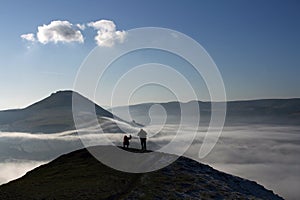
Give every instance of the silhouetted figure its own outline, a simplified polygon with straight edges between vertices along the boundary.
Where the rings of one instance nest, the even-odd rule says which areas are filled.
[[[123,139],[123,148],[126,148],[124,147],[129,148],[129,140],[132,138],[130,134],[129,138],[126,134]]]
[[[137,135],[141,138],[140,139],[142,150],[146,150],[146,142],[147,134],[142,128]]]

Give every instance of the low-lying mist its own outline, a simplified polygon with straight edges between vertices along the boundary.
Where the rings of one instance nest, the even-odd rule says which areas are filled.
[[[300,148],[300,127],[296,126],[284,126],[250,125],[248,126],[237,126],[225,127],[217,143],[212,151],[203,159],[199,159],[198,155],[205,133],[205,129],[199,128],[198,135],[184,155],[203,163],[206,163],[219,170],[235,175],[256,181],[287,199],[298,199],[300,195],[299,189],[300,185],[300,162],[299,158]],[[50,161],[62,154],[84,147],[79,137],[75,132],[70,131],[56,134],[37,134],[5,132],[0,132],[0,184],[2,184],[19,177],[23,175],[28,171],[42,164]],[[158,134],[152,134],[157,127],[145,127],[149,133],[148,144],[149,149],[156,150],[170,142],[174,137],[178,126],[174,125],[168,125]],[[91,141],[91,144],[108,144],[104,138],[108,139],[117,146],[122,144],[123,133],[101,134],[93,133],[80,136],[86,141]],[[184,141],[191,132],[192,128],[186,125],[181,132],[177,133],[180,141]],[[139,139],[133,134],[130,147],[140,148]],[[184,143],[179,142],[176,148],[185,148]]]
[[[43,164],[48,163],[46,162],[39,161],[25,160],[7,160],[5,161],[0,163],[0,184],[3,184],[15,179],[21,177],[27,173],[25,172],[27,172]]]

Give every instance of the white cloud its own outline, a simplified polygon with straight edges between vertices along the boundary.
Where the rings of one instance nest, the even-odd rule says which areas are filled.
[[[37,41],[43,44],[52,43],[50,42],[57,43],[59,42],[64,43],[69,43],[73,42],[84,43],[84,38],[82,33],[86,28],[87,26],[93,28],[97,31],[97,35],[94,38],[98,46],[111,47],[118,43],[123,43],[126,37],[127,32],[123,30],[117,30],[116,26],[114,22],[110,20],[100,20],[92,22],[85,24],[73,24],[68,21],[57,20],[37,27],[38,30],[36,34],[32,33],[24,34],[20,36],[23,39],[28,41],[33,42]]]
[[[96,31],[97,29],[97,36],[96,34],[95,39],[96,41],[98,46],[113,47],[116,42],[123,43],[125,39],[126,35],[126,32],[124,31],[118,31],[116,30],[116,26],[114,22],[109,20],[98,20],[100,21],[92,22],[91,22],[87,24],[89,27],[93,27]]]
[[[92,22],[88,23],[88,26],[92,27],[97,30],[99,30],[103,32],[112,32],[116,30],[116,26],[113,21],[107,20],[98,20],[100,21]]]
[[[77,27],[81,30],[85,30],[86,27],[85,24],[76,24]]]
[[[50,24],[41,26],[38,27],[37,37],[38,41],[44,44],[46,44],[50,42],[58,43],[59,42],[65,43],[76,42],[83,43],[84,41],[83,34],[82,36],[81,31],[74,29],[73,25],[70,22],[57,20],[58,21],[52,21]]]
[[[26,34],[22,34],[20,37],[25,40],[33,42],[35,41],[35,35],[33,33],[30,33]]]

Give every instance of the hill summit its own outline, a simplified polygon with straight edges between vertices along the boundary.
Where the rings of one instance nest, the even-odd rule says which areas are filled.
[[[73,98],[81,102],[85,105],[94,106],[97,117],[113,118],[114,115],[78,93],[73,91],[59,91],[52,94],[48,97],[29,106],[23,109],[8,110],[0,112],[0,131],[21,132],[26,132],[37,133],[35,132],[49,133],[60,132],[68,130],[74,130],[75,128],[73,117],[72,108],[72,102]]]
[[[184,157],[181,157],[170,165],[157,171],[146,173],[127,173],[115,170],[99,162],[85,149],[81,149],[62,156],[29,172],[21,178],[4,185],[0,186],[0,199],[12,200],[27,199],[113,199],[259,199],[280,200],[282,198],[257,183],[218,171],[208,166]],[[98,150],[110,151],[111,146],[97,146]],[[130,150],[136,153],[140,151],[137,150]]]

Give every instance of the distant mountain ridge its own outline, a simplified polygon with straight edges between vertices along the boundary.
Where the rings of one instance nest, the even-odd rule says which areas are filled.
[[[254,100],[232,101],[227,102],[226,117],[226,125],[235,125],[251,123],[252,124],[258,123],[259,124],[265,123],[266,124],[289,125],[300,125],[300,98],[293,98],[291,99],[268,99]],[[151,120],[148,112],[151,106],[158,104],[164,108],[168,116],[167,123],[174,123],[172,124],[180,123],[181,107],[183,107],[187,110],[196,103],[199,105],[200,115],[200,120],[202,124],[208,124],[211,116],[211,102],[193,101],[184,103],[173,101],[174,102],[158,103],[144,103],[129,106],[129,111],[131,115],[138,122],[144,124],[148,124]],[[127,106],[120,106],[108,110],[125,119],[126,117]]]
[[[29,172],[23,177],[0,186],[0,199],[11,200],[36,199],[92,199],[150,199],[201,199],[205,200],[212,199],[253,199],[283,200],[282,198],[257,183],[218,171],[208,166],[182,156],[170,165],[157,171],[146,173],[127,173],[115,170],[99,162],[85,149],[81,149],[62,156]],[[99,146],[95,147],[89,147],[101,152],[111,152],[114,147],[108,146]],[[163,154],[156,151],[155,154]]]

